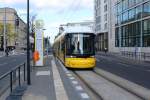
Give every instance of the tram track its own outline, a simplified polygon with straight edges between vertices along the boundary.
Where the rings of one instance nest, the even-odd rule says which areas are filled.
[[[142,97],[131,91],[117,83],[112,80],[108,78],[103,75],[102,76],[99,72],[93,71],[94,72],[98,75],[104,78],[114,84],[123,89],[132,94],[136,96],[142,100],[144,100],[146,99]]]
[[[74,75],[76,75],[86,86],[92,93],[95,93],[93,94],[99,98],[99,100],[105,100],[100,96],[102,95],[100,95],[92,88],[91,87],[79,74],[75,71],[72,71]]]
[[[120,87],[121,88],[122,88],[132,94],[143,100],[150,100],[150,90],[137,84],[127,80],[116,75],[111,73],[98,68],[95,68],[94,71],[96,73],[102,77],[108,80],[114,84]]]
[[[100,98],[100,100],[146,100],[148,99],[143,98],[138,95],[135,94],[137,93],[134,93],[130,91],[129,91],[123,87],[115,83],[111,80],[102,75],[94,70],[93,71],[87,70],[89,71],[83,70],[85,71],[80,71],[76,70],[78,71],[73,71],[73,72],[90,90]],[[117,92],[115,93],[113,93],[112,90],[116,90],[121,91],[121,92],[117,94]],[[110,87],[106,85],[110,85],[110,86],[112,85],[113,87]],[[104,93],[104,92],[108,91],[107,92],[109,91],[109,93]],[[99,82],[100,80],[104,80],[100,82]],[[89,73],[89,77],[88,79],[88,75]],[[95,81],[94,83],[94,79],[95,77]],[[110,92],[109,89],[108,88],[110,88]],[[120,93],[122,92],[122,94]],[[92,81],[92,82],[89,81]],[[109,94],[110,93],[110,96]],[[122,96],[122,99],[121,97]],[[123,98],[124,96],[124,99]]]
[[[89,90],[90,91],[94,93],[91,93],[95,95],[100,99],[95,99],[98,100],[131,100],[150,100],[150,90],[136,84],[134,84],[134,83],[124,79],[115,75],[98,68],[94,68],[94,70],[69,70],[81,81],[82,81]],[[106,95],[106,94],[110,94],[111,95]],[[65,66],[62,67],[65,68]],[[116,94],[115,92],[116,90]],[[92,80],[93,79],[95,80]],[[102,80],[104,81],[101,81]],[[122,92],[119,92],[120,91]]]

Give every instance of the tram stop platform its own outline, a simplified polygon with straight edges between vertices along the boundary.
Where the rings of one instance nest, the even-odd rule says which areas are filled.
[[[94,100],[89,98],[91,97],[84,91],[84,87],[82,87],[83,83],[78,82],[74,77],[72,78],[70,77],[74,76],[68,72],[70,71],[63,69],[65,68],[59,66],[64,66],[57,60],[51,54],[47,59],[46,57],[45,66],[41,67],[33,67],[31,74],[31,85],[28,86],[26,91],[24,93],[21,99],[22,100]]]
[[[50,57],[46,60],[46,62],[45,66],[41,67],[33,67],[31,74],[31,86],[30,84],[22,97],[22,100],[56,100],[56,96],[54,83],[52,70],[54,70],[52,69],[51,60],[54,58]],[[58,93],[60,95],[61,95],[62,100],[67,100],[67,96],[65,95],[64,91],[61,90],[62,87],[60,86],[59,85],[61,83],[57,83],[60,88],[58,88],[62,91]],[[55,67],[54,65],[55,68],[54,68],[56,71],[56,65]],[[59,75],[58,72],[57,75]]]
[[[101,98],[101,94],[107,100],[121,100],[119,99],[126,100],[142,100],[137,96],[129,92],[113,83],[96,74],[92,71],[86,70],[88,71],[82,71],[76,70],[78,71],[66,69],[65,66],[56,58],[51,55],[47,56],[49,57],[45,57],[45,65],[40,67],[34,66],[30,69],[32,69],[31,74],[31,85],[27,86],[27,87],[24,92],[19,94],[13,97],[13,96],[7,99],[1,99],[0,97],[0,100],[103,100],[103,98]],[[114,90],[113,91],[113,92],[110,91]],[[121,80],[123,79],[118,79]]]

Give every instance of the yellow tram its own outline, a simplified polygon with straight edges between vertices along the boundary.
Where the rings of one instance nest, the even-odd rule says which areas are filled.
[[[69,68],[81,68],[79,69],[86,68],[94,68],[95,66],[96,61],[95,58],[95,50],[94,41],[95,35],[91,28],[89,27],[84,26],[72,27],[68,27],[68,25],[65,29],[63,26],[63,32],[55,38],[53,46],[53,52],[56,57],[61,60],[64,65]]]

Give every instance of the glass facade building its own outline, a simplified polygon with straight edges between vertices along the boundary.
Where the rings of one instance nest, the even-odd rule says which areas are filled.
[[[150,0],[118,0],[115,5],[115,14],[116,18],[115,29],[115,46],[118,47],[150,47]]]

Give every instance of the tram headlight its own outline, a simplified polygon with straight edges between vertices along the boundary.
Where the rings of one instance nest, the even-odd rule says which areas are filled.
[[[90,56],[91,58],[95,58],[95,56]]]

